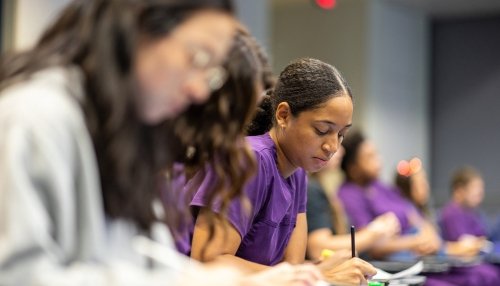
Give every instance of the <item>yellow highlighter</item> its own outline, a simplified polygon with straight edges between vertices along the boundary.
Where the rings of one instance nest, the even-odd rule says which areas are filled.
[[[335,254],[335,251],[328,249],[323,249],[321,252],[321,258],[319,259],[323,260],[327,259]]]

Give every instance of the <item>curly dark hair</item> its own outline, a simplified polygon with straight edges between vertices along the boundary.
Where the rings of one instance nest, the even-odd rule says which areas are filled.
[[[32,50],[2,59],[0,71],[0,81],[4,83],[24,79],[36,72],[52,66],[78,66],[84,74],[84,98],[82,105],[97,157],[105,211],[109,217],[129,219],[143,229],[148,229],[157,218],[153,211],[152,203],[158,196],[158,182],[159,172],[172,162],[164,137],[165,129],[157,126],[145,126],[136,114],[133,101],[134,95],[132,68],[137,46],[140,38],[156,39],[167,36],[170,31],[196,11],[204,9],[214,9],[232,14],[233,10],[231,0],[78,0],[71,3],[44,34]]]
[[[178,208],[177,214],[182,216],[190,199],[208,170],[214,173],[214,183],[207,199],[208,205],[212,205],[216,199],[221,201],[221,212],[217,214],[213,213],[208,218],[211,236],[214,230],[214,216],[218,216],[223,219],[228,206],[233,199],[245,199],[242,195],[244,185],[255,172],[256,166],[252,151],[248,147],[244,138],[244,129],[253,117],[258,98],[270,76],[265,70],[270,70],[267,57],[253,37],[245,29],[240,29],[235,36],[233,44],[224,66],[228,73],[228,79],[222,87],[211,95],[208,101],[200,105],[192,105],[181,115],[168,123],[170,154],[177,154],[176,162],[184,164],[184,174],[174,173],[174,169],[170,169],[171,178],[181,175],[200,181],[190,184],[191,188],[187,193],[182,193],[182,198],[175,197],[179,190],[170,190],[166,195],[172,197],[165,202],[181,202],[177,206],[171,205],[166,208]],[[182,222],[182,217],[178,217],[176,222]]]
[[[302,58],[294,61],[287,66],[281,73],[274,88],[270,90],[261,102],[258,108],[256,115],[247,129],[248,135],[258,135],[263,134],[271,129],[274,123],[274,112],[280,102],[287,102],[290,107],[292,115],[296,116],[301,112],[321,107],[325,102],[334,97],[341,96],[345,94],[352,98],[352,93],[350,88],[346,81],[336,68],[319,60],[310,58]]]

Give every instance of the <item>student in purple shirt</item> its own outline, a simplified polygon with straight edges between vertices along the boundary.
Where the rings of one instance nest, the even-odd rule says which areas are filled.
[[[341,166],[346,175],[346,182],[340,187],[339,196],[350,219],[352,224],[361,229],[378,215],[391,211],[398,217],[401,225],[401,235],[389,239],[373,248],[370,253],[375,257],[379,259],[387,258],[416,257],[436,254],[441,248],[441,240],[432,222],[422,216],[415,206],[401,195],[398,189],[382,183],[378,179],[381,167],[379,156],[373,143],[365,138],[362,133],[352,133],[343,143],[345,153]],[[448,273],[428,275],[426,285],[498,285],[498,274],[487,265],[481,267],[473,267],[465,269],[453,270]]]
[[[341,186],[338,194],[352,224],[359,229],[363,228],[377,216],[389,212],[394,212],[401,224],[401,234],[372,249],[371,254],[378,259],[401,251],[410,251],[419,255],[426,255],[434,253],[439,249],[439,237],[432,226],[421,217],[415,207],[401,196],[396,188],[387,185],[378,180],[381,167],[381,161],[373,143],[365,138],[361,133],[355,132],[348,137],[343,145],[346,151],[341,166],[346,176],[346,180]],[[417,227],[421,230],[417,235],[416,231]]]
[[[442,229],[442,234],[445,239],[449,241],[463,241],[473,245],[478,245],[480,249],[489,253],[486,255],[488,262],[492,257],[500,278],[500,268],[498,264],[498,256],[500,252],[500,244],[489,228],[487,217],[478,209],[484,197],[484,182],[479,171],[471,167],[462,167],[455,171],[451,179],[452,199],[442,209],[440,215],[439,223]]]
[[[254,39],[244,27],[239,26],[227,58],[222,67],[227,73],[227,78],[221,88],[214,91],[205,103],[191,106],[169,124],[176,128],[172,128],[171,140],[176,143],[172,147],[179,149],[178,153],[186,155],[177,157],[177,164],[166,173],[173,179],[168,185],[163,187],[162,194],[166,209],[176,210],[180,215],[178,222],[172,229],[177,249],[188,256],[191,248],[191,236],[194,225],[191,214],[184,210],[186,203],[190,204],[192,197],[189,186],[186,187],[187,192],[179,192],[186,184],[186,178],[191,178],[190,183],[196,182],[198,178],[204,179],[202,171],[192,177],[200,165],[216,171],[208,176],[214,187],[205,189],[208,195],[225,195],[238,197],[245,179],[253,175],[249,170],[247,175],[241,173],[256,165],[249,162],[253,160],[253,155],[242,141],[245,140],[245,128],[253,116],[257,101],[265,89],[274,86],[274,79],[265,54]],[[246,276],[245,280],[250,283],[260,282],[264,285],[281,285],[292,286],[311,285],[321,278],[321,274],[317,268],[312,265],[291,265],[287,263],[282,263],[277,266],[264,271]],[[231,187],[223,190],[216,187],[220,179],[231,181]],[[220,169],[228,172],[215,175]],[[235,266],[234,264],[220,263],[224,266]],[[244,166],[237,165],[240,162],[245,162]]]
[[[198,212],[197,220],[192,239],[191,256],[202,261],[218,260],[241,266],[251,272],[262,270],[283,261],[295,264],[304,263],[307,237],[306,208],[306,192],[307,184],[306,171],[316,171],[324,167],[336,151],[345,134],[351,125],[353,107],[351,92],[346,82],[334,67],[315,59],[300,59],[287,66],[281,74],[275,88],[262,102],[255,121],[250,125],[247,140],[254,154],[257,165],[257,172],[246,185],[244,190],[248,200],[233,200],[227,211],[221,210],[218,203],[207,205],[214,172],[209,170],[199,186],[191,204]],[[342,260],[332,258],[318,265],[327,279],[332,282],[351,283],[366,283],[366,277],[375,274],[375,269],[367,263],[357,258]],[[212,211],[220,214],[214,237],[209,237],[207,223],[209,215]],[[220,218],[227,217],[228,222]]]
[[[425,171],[419,158],[414,158],[409,161],[402,160],[398,165],[398,171],[395,178],[395,182],[404,197],[414,204],[419,211],[421,215],[431,221],[436,221],[433,210],[431,209],[429,201],[430,199],[430,188]],[[464,237],[461,239],[450,240],[447,236],[442,236],[445,241],[443,249],[447,255],[450,255],[464,257],[473,257],[478,255],[480,251],[484,246],[484,239],[472,237],[473,236]],[[457,219],[461,224],[463,220]]]
[[[340,164],[344,151],[341,147],[336,154],[332,157],[327,166],[318,172],[309,174],[308,180],[307,219],[308,231],[307,254],[309,258],[316,259],[321,256],[322,251],[325,249],[336,251],[351,248],[351,239],[347,222],[347,216],[337,196],[338,185],[335,183],[341,184],[341,178],[337,178],[340,171]],[[362,255],[365,250],[370,249],[381,241],[398,233],[399,231],[399,222],[395,215],[391,213],[386,213],[376,218],[362,230],[356,232],[356,250]]]
[[[451,241],[457,241],[462,237],[467,236],[472,239],[472,237],[476,237],[484,241],[487,235],[487,224],[478,209],[484,197],[484,182],[479,172],[471,167],[464,167],[455,171],[451,179],[452,198],[442,209],[439,222],[442,229],[442,234],[445,239]]]

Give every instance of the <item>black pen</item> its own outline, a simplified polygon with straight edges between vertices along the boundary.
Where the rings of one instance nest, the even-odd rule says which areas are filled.
[[[352,258],[356,257],[355,242],[355,228],[352,224],[350,232],[351,236],[351,246]]]

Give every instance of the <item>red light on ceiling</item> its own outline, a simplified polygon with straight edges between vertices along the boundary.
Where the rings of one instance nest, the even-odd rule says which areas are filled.
[[[326,10],[330,10],[334,8],[336,5],[337,0],[315,0],[315,3],[321,8]]]

